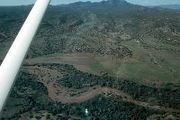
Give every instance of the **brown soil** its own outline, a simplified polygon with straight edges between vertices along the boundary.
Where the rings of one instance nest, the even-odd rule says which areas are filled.
[[[46,86],[48,90],[48,97],[54,101],[60,102],[66,104],[77,103],[81,103],[91,99],[99,95],[105,95],[106,97],[110,96],[119,97],[124,101],[128,102],[141,106],[151,109],[163,111],[172,112],[180,112],[179,110],[177,110],[156,105],[153,105],[149,103],[135,100],[128,94],[123,92],[123,91],[118,90],[106,87],[95,86],[93,87],[81,89],[80,90],[68,89],[62,86],[58,85],[57,81],[56,80],[61,77],[62,79],[62,73],[56,70],[51,70],[51,69],[34,66],[30,66],[28,67],[24,67],[24,69],[28,70],[31,74],[35,74],[35,75],[39,76],[39,82],[41,82]]]

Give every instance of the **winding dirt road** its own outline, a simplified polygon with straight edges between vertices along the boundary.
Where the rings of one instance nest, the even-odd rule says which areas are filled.
[[[35,66],[27,66],[29,67],[24,67],[22,68],[28,70],[28,72],[35,75],[39,77],[39,82],[43,83],[47,88],[48,90],[48,97],[54,101],[60,102],[65,104],[80,103],[87,101],[99,95],[103,95],[107,97],[111,96],[120,98],[124,101],[141,106],[145,107],[150,109],[163,111],[166,112],[180,112],[180,110],[179,110],[168,108],[162,107],[164,106],[153,105],[149,103],[135,100],[128,94],[123,92],[124,91],[117,90],[112,88],[96,86],[88,88],[84,88],[79,90],[69,89],[59,85],[56,80],[62,78],[63,74],[60,72],[59,71],[41,67]]]

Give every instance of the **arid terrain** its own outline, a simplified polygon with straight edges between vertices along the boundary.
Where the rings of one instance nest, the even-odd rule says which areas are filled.
[[[6,105],[1,115],[2,120],[97,120],[179,120],[180,116],[180,22],[180,10],[163,9],[158,7],[150,8],[131,4],[123,0],[109,0],[107,1],[97,2],[93,3],[89,2],[78,2],[66,5],[50,6],[49,7],[41,26],[32,44],[12,90]],[[0,7],[0,60],[2,61],[32,6],[4,7]]]

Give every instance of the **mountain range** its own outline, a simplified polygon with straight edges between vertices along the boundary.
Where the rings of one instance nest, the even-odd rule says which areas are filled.
[[[179,10],[180,9],[180,5],[162,5],[158,7],[164,8],[171,9]]]

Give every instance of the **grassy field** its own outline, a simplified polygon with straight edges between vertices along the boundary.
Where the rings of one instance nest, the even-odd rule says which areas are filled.
[[[122,59],[111,56],[105,55],[107,56],[100,56],[92,54],[85,54],[87,53],[79,54],[61,54],[59,55],[58,53],[42,57],[26,60],[30,63],[41,63],[45,62],[46,63],[51,62],[60,63],[64,63],[73,65],[78,69],[82,71],[100,75],[100,74],[107,73],[115,77],[122,78],[150,85],[165,85],[171,83],[175,84],[179,84],[180,74],[179,69],[180,71],[180,66],[178,63],[179,60],[177,55],[169,54],[167,56],[167,52],[166,51],[163,55],[163,51],[159,51],[147,50],[140,48],[134,44],[133,43],[134,54],[135,52],[134,56]]]

